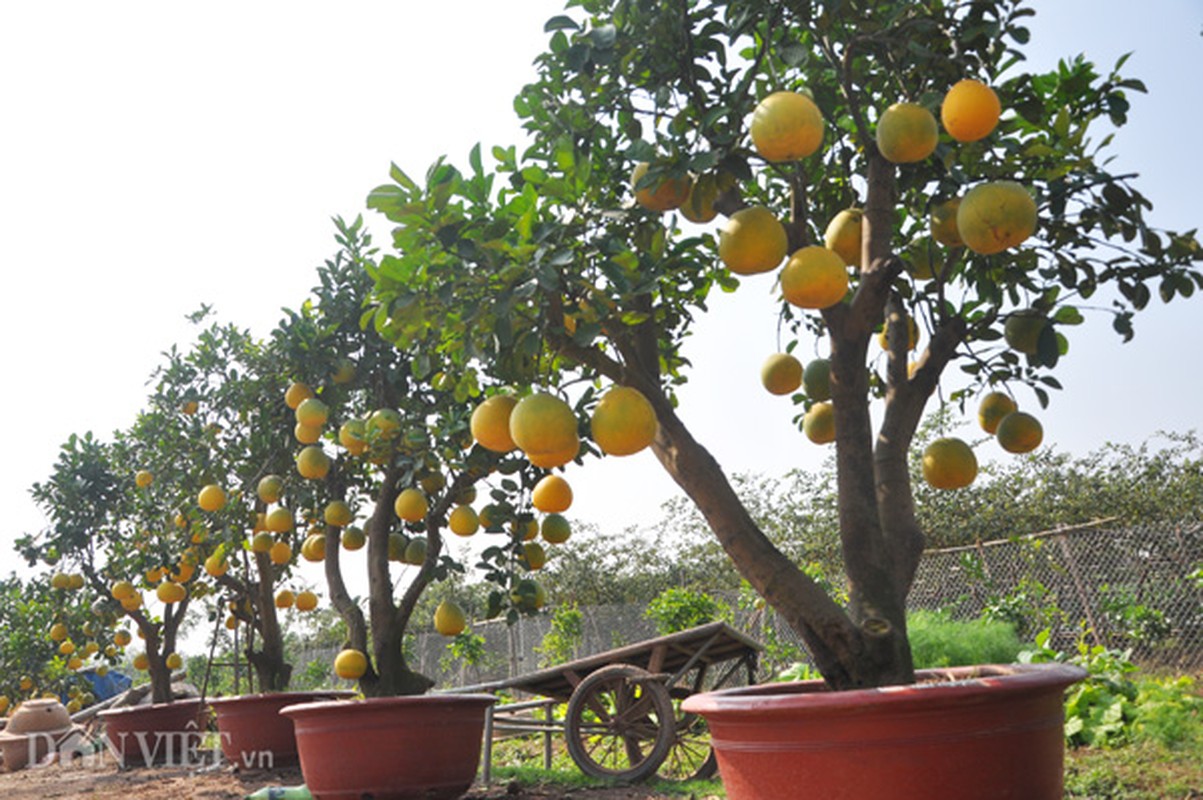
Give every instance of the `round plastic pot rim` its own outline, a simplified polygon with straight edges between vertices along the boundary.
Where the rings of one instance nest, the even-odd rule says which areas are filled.
[[[810,710],[821,712],[861,708],[867,705],[904,705],[937,698],[950,702],[978,696],[986,689],[1002,687],[1015,692],[1038,691],[1057,684],[1068,686],[1085,678],[1088,673],[1080,667],[1061,663],[985,665],[916,671],[917,683],[830,692],[821,680],[760,684],[697,694],[686,699],[681,707],[687,712],[704,714],[770,714],[775,710],[795,712]]]
[[[303,703],[286,706],[280,710],[280,714],[288,716],[317,715],[326,712],[340,713],[357,706],[374,709],[380,709],[425,704],[434,701],[449,701],[463,705],[477,705],[486,706],[493,705],[497,699],[495,695],[482,693],[462,694],[439,693],[434,694],[368,698],[349,700],[327,700]]]
[[[208,698],[205,702],[214,707],[253,703],[257,701],[266,703],[292,699],[298,700],[291,705],[298,705],[302,698],[311,698],[313,702],[318,702],[328,700],[334,701],[354,697],[356,692],[349,690],[316,690],[312,691],[297,691],[269,692]]]
[[[142,705],[135,705],[112,709],[107,709],[97,712],[97,716],[102,718],[170,709],[188,705],[202,706],[204,702],[199,698],[183,698],[164,703],[157,703]]]

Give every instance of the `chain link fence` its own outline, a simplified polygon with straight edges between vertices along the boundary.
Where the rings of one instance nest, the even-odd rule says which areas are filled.
[[[1193,671],[1203,670],[1203,573],[1203,523],[1124,527],[1102,522],[924,553],[908,603],[913,610],[942,610],[957,619],[975,619],[984,615],[1013,623],[1028,642],[1043,628],[1051,630],[1050,646],[1072,652],[1079,642],[1132,652],[1133,661],[1145,667]],[[501,621],[476,623],[471,631],[485,640],[481,655],[471,663],[451,655],[446,638],[432,633],[418,634],[409,644],[410,665],[445,688],[503,679],[547,666],[540,648],[552,626],[549,613],[523,618],[512,627]],[[586,656],[657,636],[654,622],[645,617],[645,604],[595,606],[581,610],[582,632],[572,657]],[[792,660],[807,661],[806,649],[798,637],[768,609],[742,609],[734,596],[715,596],[731,607],[730,623],[766,645],[763,677]],[[315,661],[330,665],[334,650],[308,651],[296,658],[298,670]],[[837,588],[841,578],[829,576]]]

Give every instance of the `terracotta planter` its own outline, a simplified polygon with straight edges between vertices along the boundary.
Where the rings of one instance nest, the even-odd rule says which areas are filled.
[[[286,706],[325,700],[353,697],[354,691],[325,691],[269,693],[210,699],[209,703],[215,715],[223,756],[230,762],[241,767],[267,768],[296,764],[298,758],[292,720],[278,713]]]
[[[464,794],[473,782],[479,765],[485,714],[496,698],[488,694],[450,694],[370,699],[361,701],[310,703],[285,707],[281,713],[293,720],[302,771],[308,789],[317,800],[359,800],[368,796],[376,800],[450,800]]]
[[[0,763],[6,771],[16,771],[24,768],[31,763],[38,764],[53,750],[58,750],[79,728],[72,723],[69,713],[59,700],[43,698],[28,700],[20,704],[0,731]]]
[[[161,763],[180,766],[191,765],[197,762],[197,752],[208,721],[208,710],[199,698],[187,698],[168,703],[135,706],[101,711],[97,716],[103,721],[106,740],[110,750],[122,767]]]
[[[822,681],[771,684],[699,694],[684,701],[684,710],[702,715],[709,725],[720,774],[730,800],[773,800],[804,795],[826,799],[888,797],[892,800],[987,799],[1061,800],[1064,756],[1063,697],[1065,688],[1086,676],[1083,669],[1061,664],[972,667],[922,671],[916,685],[841,692],[828,692]]]

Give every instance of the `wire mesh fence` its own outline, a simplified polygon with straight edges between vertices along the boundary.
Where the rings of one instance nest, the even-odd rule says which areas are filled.
[[[1133,661],[1144,666],[1188,670],[1203,669],[1203,550],[1203,523],[1121,527],[1103,522],[924,553],[908,603],[913,610],[940,610],[957,619],[993,618],[1011,622],[1028,642],[1040,629],[1049,628],[1051,647],[1072,651],[1079,642],[1132,652]],[[552,623],[549,613],[524,618],[512,626],[500,621],[475,624],[473,630],[484,642],[471,662],[450,654],[447,638],[427,632],[413,637],[408,646],[411,666],[436,680],[439,687],[453,687],[503,679],[547,666],[549,658],[557,661],[590,655],[657,636],[655,624],[645,616],[645,604],[596,606],[581,610],[582,632],[571,653],[551,656],[543,645]],[[731,624],[766,645],[763,678],[793,660],[808,661],[807,650],[796,634],[769,609],[741,608],[735,596],[725,596]],[[331,664],[333,649],[296,654],[298,670],[316,662]],[[828,576],[835,586],[842,584],[839,576]]]

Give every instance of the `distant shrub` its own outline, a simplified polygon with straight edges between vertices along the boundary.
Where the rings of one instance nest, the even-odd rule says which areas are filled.
[[[908,631],[915,667],[920,669],[995,663],[1014,663],[1022,648],[1013,626],[1005,622],[978,619],[967,621],[954,620],[944,612],[914,611],[908,617]]]

